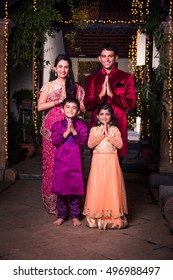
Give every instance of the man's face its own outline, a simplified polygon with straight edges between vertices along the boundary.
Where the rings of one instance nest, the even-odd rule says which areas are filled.
[[[104,49],[106,50],[103,50],[101,54],[98,58],[103,67],[106,71],[108,74],[114,66],[116,61],[117,61],[118,57],[119,56],[115,56],[113,51],[111,51]]]

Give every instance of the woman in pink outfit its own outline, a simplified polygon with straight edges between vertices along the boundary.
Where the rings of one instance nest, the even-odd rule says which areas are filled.
[[[80,109],[84,114],[85,108],[83,102],[85,93],[84,89],[78,84],[74,82],[74,78],[72,68],[72,64],[71,60],[68,56],[63,54],[59,54],[55,59],[54,70],[56,76],[54,80],[45,83],[40,90],[40,95],[38,101],[38,111],[45,111],[47,112],[42,124],[41,130],[40,132],[42,136],[42,166],[43,170],[42,185],[42,197],[44,205],[48,213],[52,214],[56,214],[56,204],[57,196],[51,193],[52,185],[52,180],[55,148],[52,143],[51,136],[51,129],[53,124],[58,121],[64,119],[64,114],[61,109],[63,100],[67,97],[75,97],[79,100],[80,104]]]
[[[121,149],[123,145],[120,131],[115,125],[115,119],[113,110],[110,104],[102,103],[98,108],[96,124],[90,131],[88,142],[89,148],[93,149],[93,154],[90,172],[87,185],[87,191],[83,214],[86,216],[87,224],[90,228],[97,227],[104,230],[108,228],[113,229],[119,229],[127,226],[127,221],[125,216],[128,212],[127,207],[125,186],[122,172],[120,167],[117,153],[117,149]]]

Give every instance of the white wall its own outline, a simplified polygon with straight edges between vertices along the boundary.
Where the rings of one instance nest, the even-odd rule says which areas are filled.
[[[50,63],[50,64],[44,67],[43,72],[43,84],[49,80],[50,72],[51,68],[53,68],[55,59],[56,58],[58,54],[62,53],[65,54],[65,50],[64,45],[63,35],[62,31],[60,31],[55,34],[55,37],[51,37],[47,35],[47,40],[44,46],[44,58],[43,56],[44,61],[49,61]]]
[[[47,36],[47,40],[44,47],[44,55],[43,59],[46,61],[50,61],[50,65],[44,67],[43,72],[43,83],[44,83],[49,80],[49,76],[51,67],[53,67],[56,56],[60,53],[65,53],[65,51],[63,37],[62,31],[55,33],[55,37],[51,37]],[[12,99],[12,96],[16,90],[19,90],[23,88],[32,89],[33,87],[33,80],[32,71],[33,67],[32,62],[27,66],[29,67],[23,66],[19,67],[9,75],[10,96]],[[17,117],[18,117],[18,113],[17,109],[16,104],[13,100],[10,100],[10,111],[14,112],[16,116]]]
[[[96,58],[91,58],[82,57],[78,58],[72,58],[73,71],[74,73],[75,81],[78,82],[78,61],[85,61],[83,62],[90,61],[98,61],[98,59]],[[119,58],[118,61],[118,68],[124,71],[129,72],[128,66],[129,62],[129,60],[127,59],[123,59]]]
[[[129,72],[128,63],[129,65],[129,60],[124,58],[124,59],[119,58],[118,61],[118,68],[126,72]]]

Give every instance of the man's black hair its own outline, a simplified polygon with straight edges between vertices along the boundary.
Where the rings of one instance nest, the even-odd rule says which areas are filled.
[[[99,50],[98,56],[99,55],[100,56],[103,50],[112,51],[113,51],[115,56],[118,55],[118,48],[112,44],[110,43],[105,43],[107,44],[102,45],[100,49]]]

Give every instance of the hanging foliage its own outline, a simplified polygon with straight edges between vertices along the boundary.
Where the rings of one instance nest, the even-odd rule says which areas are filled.
[[[167,111],[168,102],[166,97],[167,95],[167,88],[163,93],[163,84],[164,80],[168,80],[168,72],[169,66],[168,64],[169,60],[164,51],[164,47],[168,42],[168,37],[164,35],[162,23],[165,22],[169,22],[169,6],[163,5],[165,6],[160,5],[157,1],[150,1],[149,13],[143,15],[142,25],[140,23],[140,31],[145,34],[149,37],[148,46],[148,54],[146,51],[146,56],[148,55],[145,66],[136,67],[135,71],[136,85],[140,93],[140,98],[139,102],[140,106],[139,110],[141,114],[143,122],[142,123],[142,137],[150,143],[154,150],[156,155],[159,155],[160,143],[160,136],[162,140],[163,135],[166,135],[166,131],[161,131],[161,124],[162,118],[165,118],[172,113]],[[159,64],[157,68],[152,68],[152,49],[153,39],[154,39],[157,50],[159,53]],[[147,73],[150,73],[148,78]],[[165,3],[167,1],[161,1]]]
[[[33,4],[33,0],[23,0],[18,6],[15,11],[11,12],[10,17],[11,21],[15,24],[10,37],[9,48],[9,62],[11,67],[14,67],[18,65],[24,65],[31,61],[33,56],[33,46],[35,43],[35,53],[38,62],[41,57],[43,49],[42,47],[46,40],[46,32],[50,36],[54,36],[55,29],[52,27],[56,24],[62,22],[62,16],[59,11],[58,7],[66,0],[36,0],[36,10],[34,10]],[[73,1],[67,1],[71,7]]]

